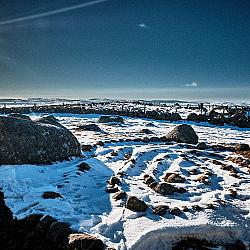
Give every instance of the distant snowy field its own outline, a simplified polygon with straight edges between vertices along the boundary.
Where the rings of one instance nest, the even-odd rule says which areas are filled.
[[[114,124],[97,124],[98,115],[87,115],[55,114],[62,124],[71,130],[82,144],[89,144],[93,145],[100,140],[104,142],[104,146],[96,146],[89,152],[84,152],[85,158],[78,158],[46,166],[37,166],[25,165],[0,167],[0,187],[5,194],[7,204],[11,209],[16,217],[21,218],[34,213],[49,214],[59,220],[70,223],[73,229],[94,234],[101,238],[110,246],[120,249],[171,249],[171,244],[187,236],[202,238],[224,242],[228,242],[240,239],[245,242],[250,242],[250,178],[247,169],[240,167],[233,163],[223,159],[224,163],[232,165],[238,170],[240,179],[231,176],[229,172],[210,162],[214,159],[209,150],[201,151],[201,155],[194,155],[190,150],[178,144],[131,142],[117,141],[121,139],[143,138],[147,135],[138,132],[144,128],[150,129],[156,136],[163,136],[178,124],[183,122],[172,123],[160,121],[125,117],[125,123],[120,125]],[[227,126],[214,126],[207,123],[188,123],[193,127],[199,137],[199,142],[205,142],[209,144],[226,143],[250,143],[250,130]],[[124,201],[115,201],[112,194],[105,192],[108,178],[122,171],[124,174],[121,178],[120,189],[145,201],[149,208],[145,213],[136,213],[125,208]],[[187,188],[187,192],[166,196],[159,195],[142,182],[144,174],[152,175],[157,181],[162,181],[167,172],[176,172],[185,177],[186,181],[182,183],[175,183],[174,186]],[[168,213],[162,217],[152,213],[152,208],[161,204],[167,204],[170,208],[186,206],[191,209],[179,216],[175,216]],[[95,123],[103,130],[100,132],[76,130],[77,125]],[[46,191],[54,191],[61,194],[63,198],[45,200],[40,196]],[[211,171],[210,185],[195,181],[204,171]],[[90,170],[83,173],[78,171],[77,165],[82,161],[86,162],[91,166]],[[229,188],[237,190],[238,196],[234,198],[230,196]],[[192,169],[197,169],[198,175],[188,175],[187,172]],[[206,205],[211,203],[215,204],[216,210],[206,209]],[[193,204],[204,208],[203,211],[196,211],[192,209]],[[130,154],[135,163],[125,159],[126,154]],[[220,152],[221,156],[229,156],[230,152]],[[227,206],[221,206],[221,201],[225,202]],[[38,116],[33,114],[32,118]],[[116,152],[115,156],[112,152]]]

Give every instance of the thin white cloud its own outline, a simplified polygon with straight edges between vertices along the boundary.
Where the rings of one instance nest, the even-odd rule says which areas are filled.
[[[54,10],[46,12],[36,14],[22,17],[11,19],[10,19],[3,21],[0,22],[0,26],[10,24],[17,23],[30,20],[36,19],[53,15],[70,11],[78,9],[83,8],[101,3],[106,2],[111,0],[95,0],[93,1],[87,2],[80,4]]]
[[[193,81],[194,82],[188,83],[186,83],[185,86],[188,87],[198,87],[199,84],[198,83]]]
[[[142,23],[138,24],[138,27],[142,29],[149,29],[149,25],[148,27],[145,23]]]

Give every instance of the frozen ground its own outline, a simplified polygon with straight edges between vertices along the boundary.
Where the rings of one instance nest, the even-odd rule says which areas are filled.
[[[152,143],[124,141],[124,139],[142,138],[147,135],[138,132],[145,127],[155,133],[150,136],[163,136],[179,123],[174,123],[134,118],[125,118],[125,124],[97,124],[98,115],[89,115],[55,114],[61,123],[70,129],[82,144],[88,144],[95,145],[97,141],[103,141],[105,146],[96,146],[89,152],[84,152],[85,158],[81,159],[75,158],[68,162],[57,163],[47,166],[33,166],[29,165],[9,166],[0,166],[0,187],[5,194],[7,204],[11,209],[16,217],[21,218],[34,213],[50,214],[59,220],[70,223],[73,229],[94,234],[101,238],[110,246],[120,249],[171,249],[171,244],[188,236],[223,242],[228,242],[240,239],[247,243],[250,243],[250,180],[248,170],[226,160],[230,152],[216,152],[209,150],[192,151],[180,144]],[[209,144],[226,143],[250,143],[250,130],[231,127],[223,127],[213,126],[206,123],[194,124],[190,123],[199,137],[199,141]],[[137,213],[126,209],[124,201],[115,201],[112,194],[105,192],[107,181],[112,175],[116,175],[123,172],[119,189],[124,191],[145,201],[149,208],[145,213]],[[187,193],[163,196],[150,189],[143,181],[144,174],[148,174],[154,177],[156,181],[160,182],[168,171],[178,173],[187,180],[183,183],[175,183],[174,186],[187,188]],[[166,203],[170,208],[187,206],[190,211],[182,212],[180,216],[175,216],[168,213],[161,217],[152,213],[152,207]],[[103,130],[100,132],[76,130],[77,125],[95,123]],[[228,165],[232,165],[238,171],[238,178],[232,176],[228,170],[222,169],[221,165],[215,164],[213,160],[218,160]],[[61,194],[63,198],[45,200],[40,196],[46,191],[55,191]],[[77,166],[82,161],[86,162],[92,167],[89,171],[79,172]],[[209,172],[209,185],[196,180],[206,172]],[[232,198],[230,189],[237,191],[238,195]],[[193,205],[199,205],[203,211],[195,211]],[[207,209],[208,204],[213,204],[216,209]],[[190,175],[189,171],[195,169],[197,173]]]

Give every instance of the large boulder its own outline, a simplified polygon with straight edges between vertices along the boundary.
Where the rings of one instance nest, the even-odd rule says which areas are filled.
[[[190,125],[183,124],[177,126],[165,136],[169,140],[174,141],[179,143],[183,143],[196,144],[198,143],[198,137],[194,130]]]
[[[0,164],[44,164],[67,159],[73,156],[80,156],[81,152],[79,143],[73,134],[69,130],[64,127],[52,117],[48,118],[43,118],[39,120],[35,121],[13,117],[0,116]]]

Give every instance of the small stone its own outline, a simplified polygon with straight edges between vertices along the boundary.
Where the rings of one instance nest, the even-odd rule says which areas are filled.
[[[155,182],[154,178],[150,176],[147,178],[146,178],[144,182],[145,182],[145,184],[149,185],[154,182]]]
[[[204,173],[204,175],[211,176],[213,176],[213,173],[209,170],[205,170]]]
[[[104,248],[104,243],[99,239],[91,235],[90,235],[83,233],[77,234],[70,234],[69,237],[68,250],[82,250],[86,249],[91,250],[103,250]]]
[[[196,147],[196,148],[200,150],[204,150],[208,148],[205,142],[201,142],[197,144]]]
[[[206,205],[206,208],[209,209],[215,210],[215,208],[214,204],[210,203]]]
[[[231,197],[234,197],[234,199],[237,195],[237,191],[232,189],[229,189],[229,190]]]
[[[146,143],[150,142],[150,139],[148,137],[144,137],[143,139],[142,137],[142,142]]]
[[[177,207],[173,207],[175,208],[171,208],[169,211],[169,213],[174,215],[179,216],[181,214],[181,210]]]
[[[99,141],[95,144],[98,146],[104,146],[104,142],[103,141]]]
[[[188,212],[189,210],[187,206],[182,206],[182,211],[184,212]]]
[[[91,146],[93,145],[82,145],[81,147],[83,151],[91,151],[93,147]]]
[[[146,211],[148,207],[145,203],[144,201],[138,199],[137,197],[132,196],[128,198],[127,202],[125,207],[130,210],[137,212],[144,212]]]
[[[111,156],[118,156],[118,153],[114,151],[112,153],[111,151]]]
[[[204,209],[198,205],[193,205],[192,208],[193,210],[198,211],[202,211]]]
[[[62,198],[62,195],[56,192],[51,191],[47,191],[43,193],[42,198],[47,199],[49,199]]]
[[[126,154],[124,154],[124,159],[129,160],[130,159],[132,154],[128,153]]]
[[[135,159],[130,159],[130,161],[133,165],[134,164],[136,163]]]
[[[178,174],[176,173],[171,173],[170,175],[168,174],[164,177],[164,181],[172,183],[181,183],[185,182],[185,178],[184,178]]]
[[[173,185],[166,183],[160,183],[155,187],[155,191],[160,194],[165,195],[170,195],[174,193],[175,191],[176,193],[176,189]]]
[[[177,188],[177,192],[183,194],[181,193],[186,193],[188,191],[184,188],[182,187],[178,187],[180,188]]]
[[[76,130],[91,131],[101,132],[102,131],[98,125],[94,124],[86,124],[82,125],[79,125]]]
[[[204,175],[200,175],[202,176],[199,176],[196,180],[205,184],[207,184],[208,178],[208,177]]]
[[[116,185],[120,184],[120,179],[115,176],[112,176],[109,181],[108,181],[110,185],[115,185],[118,184]]]
[[[151,130],[144,128],[145,129],[141,129],[139,132],[139,133],[148,134],[154,134]]]
[[[122,191],[118,191],[120,192],[115,193],[113,197],[114,198],[112,199],[119,200],[126,198],[127,196],[126,192]]]
[[[105,191],[108,193],[115,193],[119,191],[119,188],[117,187],[108,187]]]
[[[124,123],[124,119],[122,117],[118,116],[110,116],[104,115],[106,116],[100,116],[98,120],[99,123]]]
[[[155,190],[158,184],[157,182],[153,182],[148,186],[152,189]]]
[[[200,172],[195,168],[191,169],[189,171],[190,176],[191,175],[196,175]]]
[[[90,165],[85,162],[80,163],[78,166],[77,165],[79,171],[83,172],[87,171],[91,169]]]
[[[165,205],[160,205],[156,206],[153,210],[153,213],[157,215],[164,216],[169,208],[169,206]]]

